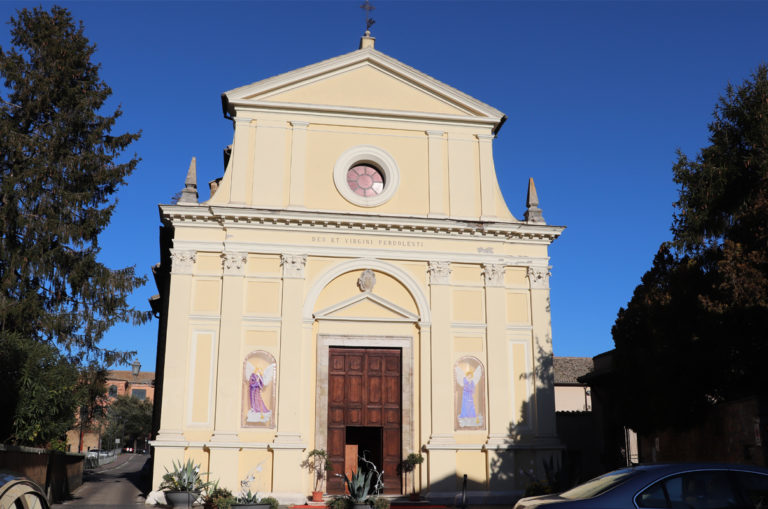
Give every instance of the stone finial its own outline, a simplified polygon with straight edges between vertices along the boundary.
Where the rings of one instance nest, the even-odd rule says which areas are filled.
[[[547,224],[542,214],[542,211],[539,207],[539,202],[533,178],[529,178],[529,183],[526,205],[527,209],[524,215],[525,222],[536,224]]]
[[[370,31],[366,30],[365,35],[361,37],[359,47],[359,49],[366,49],[368,48],[373,49],[375,44],[375,37],[370,36]]]
[[[198,202],[197,179],[196,174],[196,158],[192,157],[185,181],[185,186],[177,203],[192,203],[197,204]]]

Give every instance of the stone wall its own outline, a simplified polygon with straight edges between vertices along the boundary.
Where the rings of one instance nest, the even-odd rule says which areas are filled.
[[[37,448],[0,445],[0,470],[26,477],[36,483],[45,493],[50,503],[61,501],[71,492],[82,484],[83,473],[84,455],[75,453],[63,453]]]

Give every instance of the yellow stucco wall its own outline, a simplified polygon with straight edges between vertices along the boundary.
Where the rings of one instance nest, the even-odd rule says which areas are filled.
[[[235,130],[232,155],[216,194],[205,203],[161,206],[165,223],[174,226],[162,415],[157,441],[154,486],[171,460],[188,457],[200,462],[221,485],[237,491],[245,478],[253,491],[276,493],[284,503],[311,491],[311,477],[300,465],[308,450],[324,444],[328,386],[323,382],[328,344],[398,348],[403,352],[402,455],[421,450],[428,459],[417,475],[417,490],[452,491],[465,473],[474,489],[504,490],[521,489],[519,481],[499,485],[491,471],[512,443],[528,457],[538,458],[557,449],[548,381],[533,378],[538,356],[551,354],[548,297],[548,246],[561,229],[519,222],[510,214],[499,189],[492,158],[493,111],[449,89],[440,88],[405,69],[385,70],[380,63],[358,61],[349,67],[319,72],[297,81],[289,76],[267,87],[232,92]],[[334,169],[343,153],[360,146],[372,146],[394,159],[400,183],[390,200],[369,208],[345,197],[334,180]],[[469,359],[483,371],[469,401],[483,417],[471,426],[460,415],[466,404],[459,364]],[[248,384],[251,371],[263,377],[265,410],[254,411]],[[375,286],[366,290],[357,283],[367,269],[375,274]]]

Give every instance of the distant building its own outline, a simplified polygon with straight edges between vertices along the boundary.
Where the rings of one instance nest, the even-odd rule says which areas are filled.
[[[138,399],[153,401],[155,394],[155,372],[141,372],[136,376],[129,370],[110,370],[107,375],[106,384],[106,393],[105,406],[119,396],[129,395]],[[91,422],[82,427],[78,426],[67,432],[67,450],[73,452],[85,452],[92,449],[109,449],[114,448],[114,444],[101,444],[101,435],[103,431],[98,422]],[[82,448],[80,448],[81,440],[82,433]]]
[[[586,384],[578,381],[578,377],[585,375],[593,370],[593,359],[588,357],[559,357],[555,356],[554,361],[555,406],[556,412],[587,412],[592,410],[592,404],[590,387]]]
[[[558,488],[567,488],[604,472],[600,455],[601,437],[593,411],[591,389],[589,385],[579,381],[579,377],[585,376],[593,370],[593,359],[588,357],[554,357],[554,374],[557,433],[564,447],[560,469],[560,480],[563,485]]]
[[[134,376],[131,371],[111,370],[107,380],[107,384],[108,396],[113,397],[125,395],[129,395],[140,400],[148,399],[150,401],[154,401],[155,387],[155,372],[140,372],[138,376]]]

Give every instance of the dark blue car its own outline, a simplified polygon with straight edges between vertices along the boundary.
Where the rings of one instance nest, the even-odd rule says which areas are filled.
[[[655,464],[638,466],[612,471],[557,495],[547,495],[523,498],[517,502],[514,509],[581,509],[585,508],[600,509],[640,509],[644,508],[665,509],[768,509],[768,469],[755,466],[719,464]]]

